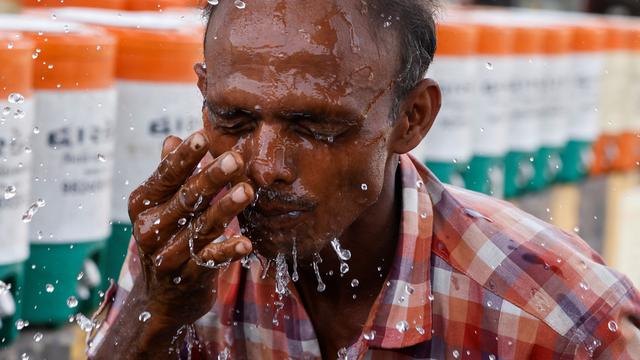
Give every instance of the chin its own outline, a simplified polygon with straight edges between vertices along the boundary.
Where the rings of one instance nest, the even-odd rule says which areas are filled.
[[[312,259],[314,253],[318,252],[329,243],[330,238],[322,237],[313,237],[308,235],[308,230],[303,233],[296,231],[297,229],[271,231],[257,227],[247,231],[245,235],[252,240],[256,252],[269,259],[275,259],[278,253],[282,253],[288,257],[292,257],[294,246],[298,259]]]

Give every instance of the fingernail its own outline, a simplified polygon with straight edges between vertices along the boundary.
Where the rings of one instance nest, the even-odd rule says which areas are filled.
[[[237,163],[233,155],[229,154],[227,154],[222,160],[220,166],[221,170],[226,174],[229,174],[235,171],[238,167]]]
[[[247,246],[244,241],[240,241],[242,242],[237,243],[234,249],[235,249],[236,253],[243,254],[247,253],[249,250],[247,247]]]
[[[241,203],[245,202],[248,198],[243,186],[241,186],[238,188],[233,192],[231,197],[233,202],[237,203]]]
[[[199,133],[196,133],[192,138],[190,142],[191,147],[193,150],[197,150],[201,149],[204,145],[205,143],[205,139],[203,135]]]

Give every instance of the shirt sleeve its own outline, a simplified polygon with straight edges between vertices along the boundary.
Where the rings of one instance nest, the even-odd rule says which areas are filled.
[[[625,295],[603,320],[598,323],[592,335],[591,340],[578,349],[578,353],[583,353],[585,358],[592,358],[603,360],[607,359],[636,360],[640,359],[640,294],[637,289],[631,288]],[[579,355],[577,358],[584,358]]]
[[[136,280],[141,274],[142,269],[139,262],[138,251],[135,241],[132,237],[129,243],[128,250],[117,284],[113,282],[105,294],[104,300],[92,318],[92,323],[95,324],[92,331],[87,338],[87,356],[90,358],[96,354],[110,328],[114,323],[132,288]]]

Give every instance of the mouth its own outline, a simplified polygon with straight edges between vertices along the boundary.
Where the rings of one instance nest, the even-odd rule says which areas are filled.
[[[302,222],[311,214],[315,207],[314,203],[310,201],[269,191],[263,196],[258,196],[258,201],[252,206],[246,209],[244,213],[244,217],[248,222],[249,227],[260,228],[264,230],[283,230],[292,228]]]

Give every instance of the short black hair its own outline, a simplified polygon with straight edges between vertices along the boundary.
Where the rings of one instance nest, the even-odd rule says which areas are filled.
[[[396,31],[399,55],[399,66],[395,83],[395,95],[390,114],[393,119],[398,115],[400,104],[411,91],[424,77],[434,57],[437,45],[436,32],[436,15],[439,8],[439,0],[351,0],[360,2],[362,12],[369,15],[371,30],[377,35],[383,34],[383,31]],[[207,28],[217,5],[207,4],[204,10],[204,15],[207,21]]]

